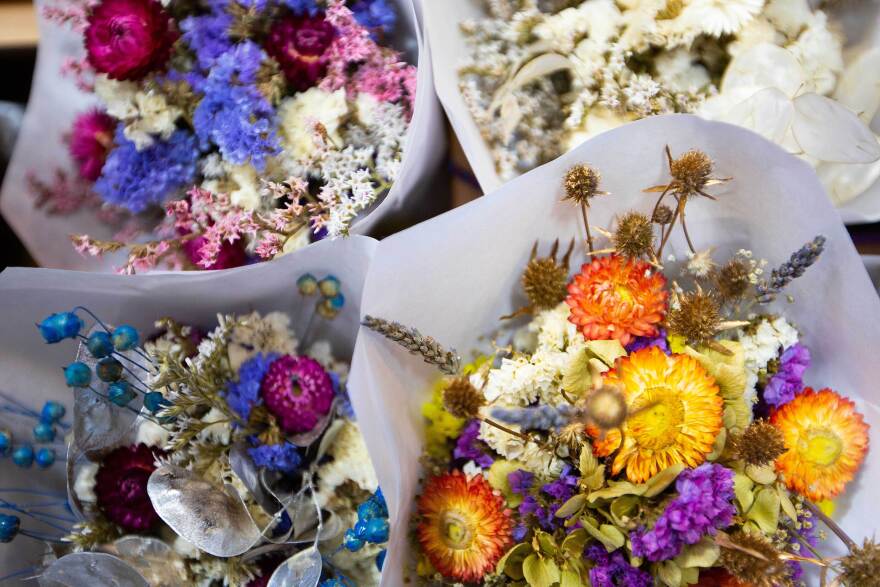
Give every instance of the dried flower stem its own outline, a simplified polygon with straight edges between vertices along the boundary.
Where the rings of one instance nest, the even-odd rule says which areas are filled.
[[[857,545],[836,522],[822,512],[812,501],[805,499],[804,504],[810,512],[823,522],[829,529],[841,539],[850,551],[857,547]]]
[[[491,419],[487,418],[481,418],[481,421],[502,431],[517,437],[526,442],[532,441],[532,438],[528,434],[518,431],[509,428]]]
[[[587,239],[588,251],[592,255],[594,251],[594,246],[589,224],[588,217],[587,206],[584,202],[581,205],[581,211]]]

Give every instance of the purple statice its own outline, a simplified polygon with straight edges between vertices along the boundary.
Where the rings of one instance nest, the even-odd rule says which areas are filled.
[[[630,565],[619,549],[609,554],[603,546],[593,544],[585,550],[585,557],[591,560],[594,564],[589,573],[590,584],[594,587],[651,587],[654,583],[652,576],[646,572]]]
[[[512,493],[524,496],[530,492],[534,481],[534,474],[522,469],[520,469],[509,474],[508,475],[508,483]]]
[[[258,467],[289,474],[295,472],[299,467],[302,461],[302,458],[296,446],[286,441],[280,444],[268,445],[259,445],[255,447],[246,449],[253,462]]]
[[[249,163],[261,172],[267,159],[281,151],[274,124],[275,111],[256,85],[258,71],[266,55],[259,46],[252,42],[246,41],[236,45],[217,59],[203,86],[204,97],[194,111],[193,122],[196,132],[204,148],[211,143],[217,145],[224,160],[235,165]]]
[[[766,403],[777,408],[791,401],[803,388],[803,374],[810,365],[811,359],[809,349],[798,342],[784,350],[779,360],[778,370],[768,380],[763,390],[763,398]]]
[[[666,329],[660,329],[657,336],[649,337],[635,337],[633,341],[625,347],[626,352],[630,354],[636,351],[641,350],[646,348],[657,347],[668,355],[672,353],[668,345]]]
[[[209,71],[218,58],[232,49],[233,44],[228,32],[234,18],[225,9],[225,3],[215,8],[208,14],[187,17],[181,21],[180,26],[183,39],[196,56],[199,67],[205,71]]]
[[[265,354],[259,353],[241,364],[238,373],[238,380],[229,383],[225,393],[225,398],[228,405],[236,414],[244,420],[248,420],[252,408],[261,403],[260,392],[261,383],[270,366],[280,355],[273,353]]]
[[[633,555],[655,562],[666,560],[677,556],[685,545],[695,544],[705,536],[730,525],[735,511],[732,501],[734,496],[732,471],[720,465],[707,463],[696,468],[683,471],[676,480],[677,497],[671,501],[651,530],[640,528],[630,534]]]
[[[123,128],[120,124],[116,130],[114,147],[109,153],[93,190],[107,203],[124,207],[135,213],[142,212],[150,206],[160,204],[169,197],[175,196],[195,180],[196,172],[196,163],[200,154],[196,138],[185,130],[176,130],[167,140],[155,139],[152,145],[140,150],[124,136]]]
[[[789,543],[793,546],[792,551],[797,553],[797,549],[804,549],[804,542],[811,547],[815,548],[819,546],[819,538],[816,525],[809,510],[805,510],[797,516],[797,525],[789,521],[786,525],[785,528],[789,536]],[[804,572],[801,564],[796,561],[788,561],[787,563],[791,570],[790,578],[795,584],[802,579]]]
[[[553,481],[542,486],[541,491],[551,497],[558,501],[565,502],[573,496],[578,485],[578,476],[572,473],[572,467],[566,463],[558,478]]]
[[[321,8],[317,4],[316,0],[281,0],[281,4],[285,6],[297,16],[302,16],[306,15],[313,17],[317,15],[321,12]]]
[[[494,460],[486,451],[486,446],[478,439],[480,428],[480,421],[476,419],[472,419],[466,424],[458,438],[453,453],[453,458],[472,460],[479,466],[484,469],[491,466]]]
[[[526,520],[529,516],[533,517],[541,528],[547,531],[553,531],[558,526],[562,524],[561,520],[555,519],[550,507],[545,505],[535,496],[531,495],[527,495],[520,504],[518,508],[518,512],[521,519]]]
[[[397,15],[394,9],[387,0],[358,0],[350,7],[358,23],[365,28],[376,31],[380,31],[386,34],[392,32],[396,24],[397,19]]]

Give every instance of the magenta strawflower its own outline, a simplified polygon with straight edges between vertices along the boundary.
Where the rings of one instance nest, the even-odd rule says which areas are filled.
[[[107,114],[98,110],[92,110],[78,116],[72,128],[69,144],[69,149],[71,156],[76,163],[81,177],[86,180],[93,181],[98,180],[109,149],[113,147],[113,138],[116,126],[116,120]]]
[[[696,544],[705,536],[731,525],[735,511],[732,501],[734,496],[733,485],[733,472],[723,466],[711,463],[706,463],[696,468],[683,471],[676,480],[677,497],[669,504],[652,529],[648,530],[642,528],[631,533],[632,551],[634,555],[655,562],[666,560],[677,556],[685,545]]]
[[[85,44],[89,61],[96,70],[115,80],[136,80],[163,67],[170,57],[172,47],[178,36],[170,17],[156,0],[104,0],[93,9],[88,19],[88,26],[85,31]]]
[[[277,419],[282,429],[289,434],[307,432],[313,429],[329,411],[333,402],[334,392],[330,377],[317,361],[308,357],[296,357],[285,355],[273,362],[262,382],[261,394],[266,407]]]
[[[334,27],[322,17],[287,17],[276,21],[271,28],[265,47],[267,53],[278,62],[289,84],[297,91],[303,91],[313,86],[326,71],[328,60],[327,52],[336,34]]]
[[[153,528],[159,520],[147,493],[147,483],[151,474],[156,468],[154,462],[158,452],[143,444],[119,447],[110,452],[102,461],[95,478],[95,492],[98,507],[108,519],[128,532],[146,532]]]

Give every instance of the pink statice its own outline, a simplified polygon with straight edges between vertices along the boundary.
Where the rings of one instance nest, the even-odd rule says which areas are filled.
[[[284,240],[281,236],[275,233],[268,233],[259,243],[255,249],[255,253],[262,259],[271,259],[283,251]]]
[[[60,70],[60,74],[64,77],[72,78],[77,88],[83,92],[90,93],[94,91],[94,84],[95,72],[89,62],[87,57],[78,58],[72,57],[66,57],[62,63]]]
[[[97,0],[67,0],[54,4],[48,4],[42,7],[42,14],[48,21],[67,26],[78,33],[83,33],[88,25],[88,17],[91,9],[97,2]]]
[[[56,169],[52,181],[47,183],[40,179],[35,172],[29,172],[26,178],[27,186],[35,200],[35,207],[42,210],[51,215],[69,215],[86,208],[92,208],[100,205],[100,200],[91,189],[89,184],[78,177],[72,177],[65,171],[61,169]]]

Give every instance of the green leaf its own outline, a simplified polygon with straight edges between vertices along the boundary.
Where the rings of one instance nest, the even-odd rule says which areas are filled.
[[[682,576],[682,585],[688,585],[697,583],[699,580],[699,572],[697,568],[681,568]]]
[[[734,477],[734,491],[742,512],[746,512],[751,508],[754,501],[754,495],[753,491],[754,483],[749,477],[741,473],[736,473]]]
[[[712,452],[706,457],[707,461],[713,462],[719,458],[722,454],[726,445],[727,437],[727,427],[722,427],[716,437],[713,447]]]
[[[576,494],[556,510],[555,517],[560,518],[567,518],[579,512],[583,508],[586,503],[586,496],[583,494]]]
[[[608,527],[616,529],[613,526],[605,525],[598,529],[595,524],[585,518],[581,520],[584,529],[595,539],[603,544],[608,552],[610,552],[621,546],[625,543],[625,538],[622,533],[618,530],[617,535],[605,534],[605,528]]]
[[[524,578],[531,587],[552,587],[553,584],[560,580],[559,568],[553,560],[548,558],[542,559],[537,554],[533,553],[523,561],[523,570]]]
[[[685,464],[675,464],[659,472],[645,483],[645,489],[641,495],[648,498],[655,497],[664,491],[678,476],[685,468]]]
[[[646,489],[646,485],[636,485],[626,480],[621,482],[609,482],[608,487],[600,490],[591,492],[587,498],[588,502],[593,503],[600,499],[613,499],[625,495],[643,495]]]
[[[626,355],[626,351],[619,341],[615,340],[594,340],[586,343],[587,354],[598,359],[609,368],[613,366],[616,360],[620,357]]]
[[[663,583],[669,587],[680,587],[681,583],[682,575],[681,569],[672,561],[666,561],[656,566],[657,576]]]
[[[713,566],[720,556],[720,547],[711,538],[705,537],[696,544],[686,547],[679,556],[674,559],[678,566],[682,568],[707,568]]]
[[[591,491],[601,489],[605,484],[605,465],[599,465],[593,473],[587,476],[581,476],[580,485],[587,490]]]
[[[746,515],[747,519],[755,522],[764,534],[771,535],[776,532],[779,520],[780,502],[779,495],[776,489],[771,487],[761,489],[755,493],[755,501],[753,505]]]
[[[568,562],[561,572],[560,583],[560,587],[581,587],[582,585],[580,573],[572,568]]]
[[[626,541],[626,536],[615,526],[608,524],[603,524],[600,528],[600,532],[617,548],[622,547]]]
[[[587,532],[582,528],[580,528],[567,535],[561,546],[563,552],[573,559],[578,559],[582,556],[584,548],[588,538]]]
[[[531,545],[527,543],[521,543],[512,547],[499,561],[496,566],[496,573],[501,574],[502,572],[512,579],[521,581],[524,577],[522,569],[524,559],[533,551]]]
[[[581,473],[581,477],[592,475],[599,467],[599,462],[597,458],[593,453],[591,445],[584,444],[579,457],[579,469]]]
[[[558,547],[552,535],[546,532],[538,531],[535,536],[535,539],[542,553],[551,556],[555,556],[557,552]]]
[[[797,511],[791,500],[787,490],[783,485],[779,484],[777,486],[777,490],[780,500],[781,508],[792,521],[797,521]]]
[[[759,467],[752,465],[747,465],[745,468],[745,473],[755,482],[762,485],[770,485],[776,481],[777,477],[773,463]]]
[[[565,366],[563,370],[562,388],[578,397],[583,396],[587,390],[592,388],[593,381],[589,363],[589,356],[585,351],[574,355]]]
[[[628,495],[619,497],[612,502],[609,509],[613,520],[618,526],[625,526],[630,520],[630,514],[635,510],[639,500],[638,496]]]
[[[511,461],[503,460],[496,460],[489,469],[486,478],[490,485],[495,489],[501,492],[504,497],[508,507],[515,508],[523,501],[523,496],[515,493],[511,491],[508,476],[511,473],[519,469],[519,465]]]

